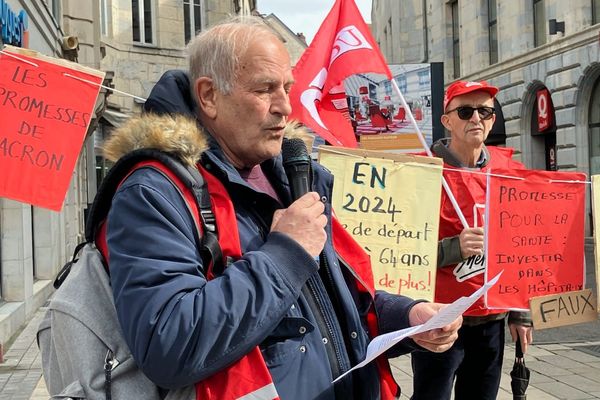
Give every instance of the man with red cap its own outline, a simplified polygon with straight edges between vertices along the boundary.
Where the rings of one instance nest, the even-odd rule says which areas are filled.
[[[512,149],[492,147],[486,147],[484,143],[495,121],[494,99],[499,89],[483,81],[477,82],[457,81],[448,87],[443,101],[444,113],[440,120],[451,136],[436,142],[432,145],[432,153],[444,160],[444,176],[461,209],[469,227],[464,226],[446,193],[442,193],[439,230],[438,265],[435,301],[449,303],[463,296],[468,295],[483,285],[485,265],[483,219],[485,202],[486,180],[484,175],[468,173],[468,171],[484,172],[491,168],[525,168],[522,164],[511,159]],[[458,339],[449,351],[437,354],[427,351],[412,352],[412,363],[414,375],[414,389],[413,400],[450,400],[453,382],[456,377],[455,399],[496,399],[500,382],[505,336],[505,321],[507,314],[509,327],[513,341],[520,340],[524,351],[532,340],[531,320],[528,313],[487,309],[482,299],[465,312]]]

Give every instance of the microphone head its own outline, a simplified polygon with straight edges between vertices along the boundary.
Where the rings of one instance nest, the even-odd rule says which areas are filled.
[[[306,146],[303,140],[299,138],[292,138],[288,139],[284,139],[282,145],[282,152],[283,164],[304,163],[310,163],[310,157],[306,148]]]

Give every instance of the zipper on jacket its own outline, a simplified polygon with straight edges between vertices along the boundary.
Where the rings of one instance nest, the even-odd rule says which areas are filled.
[[[339,293],[334,289],[335,287],[333,276],[330,265],[327,260],[327,258],[323,252],[322,257],[321,269],[319,271],[321,275],[321,278],[330,297],[334,312],[339,322],[338,323],[341,329],[340,331],[342,336],[341,341],[346,351],[348,363],[348,370],[352,365],[351,357],[353,360],[352,341],[348,336],[348,323],[346,314],[341,302]]]
[[[112,400],[112,370],[117,367],[120,363],[114,356],[113,352],[109,348],[105,357],[104,365],[105,381],[104,389],[105,387],[105,400]]]
[[[320,276],[315,273],[307,282],[306,286],[310,292],[305,294],[309,303],[314,303],[313,311],[319,323],[320,332],[325,335],[333,350],[333,354],[328,353],[334,379],[349,369],[349,361],[345,352],[345,345],[343,341],[343,337],[340,337],[341,330],[341,326],[334,327],[335,323],[335,312],[333,309],[333,305],[323,294],[326,290]]]
[[[346,346],[341,328],[338,323],[337,331],[334,327],[336,314],[333,303],[327,297],[327,290],[319,274],[317,273],[310,277],[301,290],[315,317],[318,329],[330,345],[325,345],[327,354],[331,368],[332,375],[334,379],[351,368],[350,363],[346,350]],[[270,229],[270,224],[264,216],[260,213],[256,207],[246,208],[255,219],[259,233],[265,241]],[[325,268],[327,268],[328,279],[334,284],[326,260],[325,262]],[[324,261],[325,255],[319,259]],[[328,307],[323,303],[329,303]]]

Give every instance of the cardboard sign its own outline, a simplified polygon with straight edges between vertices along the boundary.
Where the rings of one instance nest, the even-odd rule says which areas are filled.
[[[362,135],[360,138],[360,148],[368,150],[392,150],[401,153],[418,152],[422,151],[423,147],[416,133],[403,133],[401,134]]]
[[[537,297],[530,298],[530,306],[534,328],[537,330],[594,321],[598,320],[597,307],[597,299],[589,288],[581,291],[568,292],[560,294]]]
[[[584,250],[585,174],[529,170],[506,170],[496,169],[491,173],[506,176],[514,176],[522,179],[488,175],[486,210],[486,251],[488,262],[486,272],[486,280],[504,270],[501,280],[486,294],[486,305],[490,308],[517,309],[528,309],[530,298],[540,296],[582,290],[585,275]]]
[[[599,227],[600,219],[600,175],[592,175],[592,209],[594,233],[594,242],[595,264],[596,290],[597,294],[600,287],[600,231]],[[596,311],[600,312],[600,303]]]
[[[335,177],[333,192],[333,207],[337,218],[354,238],[370,255],[376,288],[420,299],[433,300],[435,287],[442,168],[441,159],[326,146],[321,146],[319,150],[319,162],[331,171]]]
[[[0,54],[0,172],[0,196],[59,211],[62,206],[93,112],[100,86],[79,80],[84,79],[101,85],[105,73],[83,67],[77,64],[44,56],[32,51],[6,46],[3,51],[8,54]]]

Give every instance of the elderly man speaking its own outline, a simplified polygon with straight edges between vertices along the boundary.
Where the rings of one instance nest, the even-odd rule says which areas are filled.
[[[194,234],[196,224],[178,188],[154,169],[137,169],[125,180],[114,197],[107,226],[112,288],[119,320],[127,342],[138,365],[150,379],[162,388],[180,388],[196,383],[198,399],[250,398],[255,399],[390,399],[399,394],[386,359],[378,360],[333,384],[333,380],[364,359],[371,336],[422,323],[444,306],[385,293],[364,290],[357,267],[370,274],[368,258],[351,238],[337,227],[331,213],[332,176],[315,162],[311,166],[312,185],[309,191],[294,200],[282,163],[282,143],[291,108],[288,94],[294,82],[288,53],[280,39],[258,18],[225,22],[203,32],[189,43],[190,85],[196,105],[191,127],[174,126],[172,116],[164,115],[161,120],[125,131],[134,137],[144,137],[144,129],[156,128],[152,143],[162,148],[160,136],[189,129],[188,137],[198,137],[197,121],[207,132],[208,148],[193,163],[205,177],[210,192],[226,206],[214,208],[216,220],[229,232],[220,231],[220,240],[228,240],[231,248],[222,247],[230,263],[212,279],[203,263]],[[388,357],[422,348],[438,352],[446,350],[456,341],[460,318],[443,328],[423,333],[391,349]],[[154,90],[150,97],[154,112],[159,114],[183,99],[190,99],[188,86],[176,85],[174,89]],[[190,155],[195,140],[165,141],[164,146]],[[362,256],[364,263],[354,262]]]

